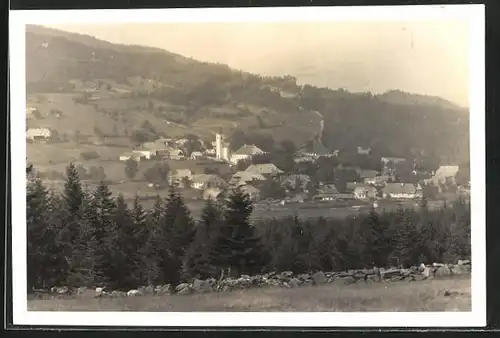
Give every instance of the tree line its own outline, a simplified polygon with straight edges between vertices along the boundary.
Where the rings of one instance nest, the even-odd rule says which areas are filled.
[[[65,185],[61,194],[48,190],[31,166],[27,167],[27,198],[28,290],[64,285],[73,287],[88,286],[103,286],[126,290],[143,285],[174,284],[194,278],[220,277],[222,272],[236,276],[244,274],[249,275],[271,271],[292,271],[296,273],[338,270],[378,266],[401,265],[452,261],[470,256],[470,206],[462,201],[437,211],[428,209],[424,199],[419,210],[399,210],[395,212],[379,212],[372,210],[368,213],[340,219],[319,219],[303,220],[298,217],[278,219],[252,220],[253,204],[247,194],[235,189],[224,202],[207,201],[200,220],[194,220],[182,197],[173,187],[165,200],[158,196],[153,208],[145,211],[137,196],[131,208],[126,204],[122,195],[114,197],[104,182],[91,192],[83,188],[74,164],[68,164]]]

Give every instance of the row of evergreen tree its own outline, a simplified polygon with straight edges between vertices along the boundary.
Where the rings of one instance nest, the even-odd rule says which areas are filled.
[[[70,164],[66,170],[66,181],[62,194],[46,189],[32,167],[27,168],[28,181],[27,188],[28,291],[57,285],[78,286],[108,286],[115,289],[130,289],[142,285],[176,283],[194,278],[220,277],[222,271],[230,271],[232,275],[253,274],[269,271],[292,271],[296,273],[399,264],[407,265],[435,261],[450,261],[470,256],[470,213],[468,204],[461,202],[437,211],[428,210],[424,200],[420,210],[401,210],[389,213],[372,210],[369,214],[337,219],[302,220],[297,217],[252,221],[253,203],[243,191],[235,190],[223,204],[207,201],[200,220],[195,221],[179,193],[172,189],[166,199],[157,198],[153,208],[145,211],[137,196],[132,207],[128,207],[123,196],[113,197],[108,187],[103,183],[91,192],[83,187],[74,165]]]

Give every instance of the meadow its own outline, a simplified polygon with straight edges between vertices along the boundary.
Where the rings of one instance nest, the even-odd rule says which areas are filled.
[[[75,296],[69,296],[65,299],[49,298],[28,300],[28,310],[33,311],[150,311],[167,312],[204,311],[252,312],[259,311],[336,312],[387,311],[391,312],[402,311],[414,312],[419,311],[471,311],[471,299],[470,276],[456,276],[451,278],[426,280],[415,282],[390,282],[366,284],[362,283],[349,285],[339,284],[331,284],[319,286],[308,286],[292,289],[267,287],[218,293],[183,295],[153,295],[117,298],[79,298]]]

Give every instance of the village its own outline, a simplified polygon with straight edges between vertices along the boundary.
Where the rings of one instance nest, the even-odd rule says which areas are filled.
[[[139,146],[124,152],[114,160],[121,162],[124,168],[148,165],[150,169],[144,173],[143,184],[153,190],[145,196],[138,193],[143,199],[152,198],[157,192],[170,186],[174,186],[183,193],[188,203],[195,204],[204,200],[223,200],[233,188],[238,187],[248,194],[255,203],[257,209],[269,210],[273,207],[298,205],[302,208],[324,206],[350,207],[355,211],[365,207],[377,207],[381,205],[404,205],[417,206],[424,194],[430,202],[452,200],[460,196],[467,198],[471,192],[468,177],[457,180],[460,169],[459,165],[442,165],[434,170],[421,170],[413,158],[380,157],[380,170],[358,166],[346,166],[339,162],[339,150],[329,151],[320,143],[296,151],[292,154],[294,165],[293,171],[278,167],[272,160],[272,156],[254,144],[245,144],[235,151],[231,151],[230,143],[222,133],[216,133],[213,140],[204,141],[191,135],[184,138],[160,138],[151,142],[144,142]],[[27,142],[44,143],[50,142],[53,132],[48,128],[33,128],[27,130]],[[372,149],[358,146],[356,157],[370,157]],[[329,166],[336,175],[316,175],[317,168]],[[169,173],[163,176],[160,169],[163,164]]]

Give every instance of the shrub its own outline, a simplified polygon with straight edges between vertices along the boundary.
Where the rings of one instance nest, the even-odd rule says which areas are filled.
[[[80,154],[81,158],[85,160],[90,160],[99,158],[101,156],[95,151],[85,151]]]

